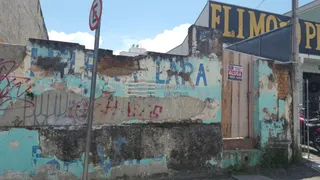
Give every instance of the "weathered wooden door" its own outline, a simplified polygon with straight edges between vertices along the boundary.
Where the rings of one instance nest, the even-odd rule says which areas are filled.
[[[253,103],[252,93],[253,91],[253,79],[252,75],[253,63],[253,56],[236,52],[224,50],[223,59],[223,75],[222,98],[222,130],[224,138],[249,137],[252,131]],[[230,64],[237,65],[241,65],[243,69],[242,77],[242,81],[232,81],[228,79],[228,68]]]

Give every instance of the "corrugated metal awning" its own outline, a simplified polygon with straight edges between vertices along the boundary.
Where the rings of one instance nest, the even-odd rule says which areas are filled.
[[[226,47],[226,49],[232,50],[261,57],[285,63],[291,62],[292,50],[292,43],[291,39],[292,29],[290,25],[284,27],[276,29],[267,33],[248,39],[239,42]]]

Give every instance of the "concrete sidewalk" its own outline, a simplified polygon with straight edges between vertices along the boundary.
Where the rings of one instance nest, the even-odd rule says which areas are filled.
[[[232,176],[234,180],[320,180],[320,169],[319,167],[319,171],[315,168],[313,167],[319,164],[314,164],[314,162],[305,162],[286,169],[268,169],[270,170],[265,169],[254,175],[238,175],[240,176],[234,175]]]
[[[320,161],[318,164],[310,161],[305,162],[291,167],[286,169],[282,168],[283,169],[262,169],[255,173],[248,174],[230,175],[227,174],[218,176],[216,175],[211,175],[199,173],[183,173],[179,172],[169,175],[160,175],[156,177],[146,178],[149,180],[320,180]],[[314,167],[319,165],[319,171]]]

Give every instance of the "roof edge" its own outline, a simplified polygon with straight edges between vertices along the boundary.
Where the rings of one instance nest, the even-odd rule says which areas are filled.
[[[196,23],[199,19],[201,15],[204,11],[206,7],[207,7],[210,2],[210,0],[207,1],[207,2],[198,16],[193,24],[197,24]],[[183,44],[187,38],[189,36],[187,35],[184,39],[181,44],[180,44],[168,51],[166,52],[170,52],[174,50],[180,46],[183,45]]]
[[[319,0],[315,0],[313,1],[308,3],[298,8],[297,13],[299,14],[303,12],[308,11],[314,8],[315,8],[315,7],[320,5],[320,1]],[[291,16],[291,12],[293,11],[289,11],[283,14],[283,15],[287,16]]]

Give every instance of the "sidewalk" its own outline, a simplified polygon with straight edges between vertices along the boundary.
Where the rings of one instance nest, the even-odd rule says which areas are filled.
[[[229,174],[222,175],[210,175],[202,173],[182,173],[180,172],[173,175],[159,175],[155,177],[147,178],[149,180],[320,180],[320,161],[318,162],[307,161],[305,162],[291,167],[287,169],[264,169],[259,171],[254,174],[246,175],[227,175]],[[319,171],[318,172],[316,166],[318,167]]]
[[[308,161],[305,162],[294,166],[287,169],[268,169],[270,170],[265,169],[255,175],[243,176],[238,176],[234,175],[233,178],[236,180],[320,180],[320,168],[318,169],[314,167],[318,165],[320,167],[320,163],[318,164],[314,162]]]

